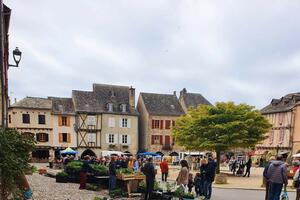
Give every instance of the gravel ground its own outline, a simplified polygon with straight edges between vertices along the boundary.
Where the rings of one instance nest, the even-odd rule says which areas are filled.
[[[56,183],[55,178],[52,178],[41,175],[35,173],[32,175],[27,176],[28,180],[33,191],[33,196],[34,200],[93,200],[95,196],[96,197],[108,197],[108,190],[94,191],[83,190],[79,190],[79,184],[69,183]]]

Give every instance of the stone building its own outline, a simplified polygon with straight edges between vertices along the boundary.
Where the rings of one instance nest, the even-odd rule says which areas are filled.
[[[137,105],[137,109],[140,114],[139,123],[139,130],[140,138],[139,143],[141,151],[146,151],[162,153],[165,155],[169,155],[171,153],[178,156],[182,148],[177,146],[172,136],[171,129],[175,124],[176,119],[185,114],[179,102],[175,92],[172,94],[164,94],[144,93],[140,93]]]
[[[291,93],[293,94],[288,94],[279,99],[272,99],[271,103],[267,106],[262,109],[261,112],[269,121],[273,126],[267,134],[267,138],[260,144],[256,146],[257,149],[261,154],[267,151],[284,151],[291,152],[292,154],[300,152],[300,93]]]
[[[72,95],[76,117],[75,127],[77,132],[77,144],[79,152],[82,153],[86,150],[86,153],[99,155],[102,150],[112,150],[125,152],[135,154],[138,150],[138,113],[135,108],[135,89],[131,87],[100,84],[93,84],[93,91],[83,91],[73,90]]]
[[[187,88],[183,88],[182,92],[181,90],[180,92],[179,101],[185,113],[187,113],[188,109],[188,108],[193,107],[195,108],[200,105],[212,105],[207,99],[200,94],[198,93],[188,93],[186,89]]]

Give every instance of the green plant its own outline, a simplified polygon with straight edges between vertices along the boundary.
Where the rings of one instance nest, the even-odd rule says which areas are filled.
[[[184,193],[182,196],[182,198],[193,199],[195,198],[194,194],[189,192],[190,193]]]
[[[69,174],[69,175],[73,175],[78,176],[82,167],[83,163],[84,162],[78,161],[72,161],[70,162],[66,165],[65,172]]]
[[[111,190],[109,193],[109,194],[112,198],[126,196],[126,192],[125,192],[120,188],[116,188],[118,189]]]
[[[171,183],[167,182],[166,185],[167,192],[171,192],[173,188],[175,188],[176,183],[174,182],[175,183]]]
[[[133,169],[123,168],[120,169],[119,170],[118,168],[117,173],[122,174],[133,174],[134,173]]]
[[[31,166],[31,169],[32,173],[37,173],[38,172],[38,168],[35,166]]]
[[[154,190],[157,191],[162,191],[162,187],[161,189],[159,182],[155,181],[154,184]]]
[[[24,179],[24,174],[29,167],[28,163],[29,157],[29,152],[33,150],[35,146],[34,138],[20,133],[16,129],[6,128],[0,128],[0,156],[1,160],[0,165],[0,200],[8,200],[9,196],[13,196],[18,191],[17,186],[17,181],[22,179],[22,176]]]
[[[92,200],[103,200],[103,199],[99,197],[96,197]]]
[[[68,177],[68,174],[67,173],[62,171],[63,172],[58,172],[56,175],[56,177]]]
[[[87,183],[86,185],[86,189],[89,190],[95,191],[99,188],[95,185]]]
[[[90,165],[93,170],[93,173],[98,176],[103,176],[108,175],[108,167],[104,166],[105,165],[92,164]]]
[[[174,195],[176,197],[182,197],[184,194],[184,188],[183,187],[179,187],[175,190]]]

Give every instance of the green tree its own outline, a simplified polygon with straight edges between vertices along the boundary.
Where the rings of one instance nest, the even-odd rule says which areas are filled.
[[[24,173],[28,168],[29,152],[33,150],[35,143],[33,137],[24,136],[20,134],[17,130],[8,128],[0,128],[0,161],[1,159],[0,166],[0,199],[6,200],[13,195],[16,190],[18,192],[16,179],[24,174]]]
[[[239,147],[244,148],[249,148],[253,147],[258,143],[266,138],[265,133],[270,129],[271,125],[266,118],[262,116],[260,112],[253,107],[246,104],[241,104],[237,105],[232,102],[227,103],[217,103],[216,106],[211,106],[203,105],[196,108],[189,109],[187,115],[181,117],[176,121],[176,125],[172,131],[175,139],[178,144],[185,147],[186,150],[206,150],[215,151],[217,155],[218,166],[217,169],[217,173],[219,173],[220,167],[220,152]]]

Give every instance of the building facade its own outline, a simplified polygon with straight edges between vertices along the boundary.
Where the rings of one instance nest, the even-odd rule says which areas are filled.
[[[179,101],[181,106],[185,113],[187,113],[188,109],[192,107],[195,108],[200,105],[212,105],[207,99],[200,94],[198,93],[188,93],[186,89],[187,88],[182,88],[184,89],[180,91]]]
[[[272,125],[272,127],[266,135],[267,137],[262,143],[257,145],[256,149],[262,154],[268,151],[275,151],[280,152],[284,151],[293,154],[300,152],[300,93],[292,93],[285,96],[279,99],[272,99],[271,103],[267,106],[262,109],[261,112],[269,121]]]
[[[178,156],[180,151],[182,150],[182,147],[177,146],[174,140],[171,132],[171,128],[175,125],[176,121],[180,116],[185,114],[179,102],[175,92],[172,94],[164,94],[144,93],[140,93],[137,105],[137,109],[140,114],[139,123],[139,129],[140,139],[139,141],[140,151],[147,151],[161,153],[165,155],[169,155],[172,153]]]

